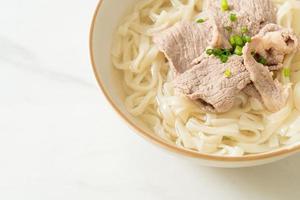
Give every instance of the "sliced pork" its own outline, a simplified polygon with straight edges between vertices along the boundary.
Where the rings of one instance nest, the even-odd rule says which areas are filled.
[[[228,37],[233,34],[240,34],[242,28],[247,28],[247,33],[249,36],[253,36],[257,34],[266,24],[271,23],[276,23],[276,9],[274,5],[271,0],[228,0],[229,7],[229,11],[225,12],[221,12],[221,7],[220,0],[205,0],[203,9],[205,12],[208,18],[213,18],[217,25],[219,29],[224,35]],[[231,21],[230,16],[232,14],[236,15],[236,21]],[[227,27],[230,27],[232,31],[228,31]]]
[[[157,34],[154,38],[154,43],[156,43],[158,47],[165,55],[168,60],[171,67],[174,71],[178,74],[182,73],[189,69],[193,66],[193,60],[201,55],[209,45],[214,46],[220,41],[220,35],[216,27],[209,21],[199,24],[192,22],[182,21],[170,28],[161,33]]]
[[[236,95],[250,82],[249,72],[248,72],[243,64],[243,58],[239,56],[231,56],[227,62],[223,63],[218,59],[212,56],[203,55],[200,63],[196,65],[192,68],[184,73],[180,75],[174,80],[175,88],[178,93],[183,94],[191,99],[200,101],[204,105],[206,110],[210,111],[219,112],[225,112],[231,109],[234,103]]]
[[[273,64],[269,67],[280,68],[281,66],[285,55],[292,53],[298,48],[298,40],[296,36],[290,31],[279,26],[274,24],[270,24],[263,28],[259,34],[253,38],[251,43],[249,43],[244,47],[243,52],[243,56],[246,69],[249,71],[251,80],[256,89],[259,93],[261,97],[264,104],[268,110],[274,112],[279,110],[285,106],[289,93],[287,88],[284,88],[282,84],[277,80],[273,78],[273,74],[270,68],[262,64],[257,62],[252,54],[258,54],[267,57],[273,58],[279,55],[278,59],[272,60]]]
[[[250,97],[254,98],[260,101],[262,101],[261,96],[257,89],[255,87],[253,83],[251,83],[247,85],[242,91],[247,95]]]
[[[293,52],[298,49],[298,40],[297,36],[293,33],[293,31],[282,27],[276,24],[268,24],[255,36],[255,40],[259,40],[263,42],[260,45],[255,48],[256,52],[257,53],[265,58],[266,58],[266,64],[269,68],[272,71],[281,69],[283,67],[283,63],[285,56]]]
[[[275,24],[276,20],[276,9],[271,0],[228,0],[229,10],[222,12],[220,0],[204,0],[203,12],[197,16],[201,19],[200,23],[183,21],[176,24],[172,27],[154,36],[153,41],[165,55],[169,62],[171,68],[175,73],[174,85],[177,93],[182,94],[193,100],[201,103],[205,110],[213,112],[225,112],[230,110],[234,106],[235,98],[241,91],[250,96],[256,98],[263,102],[268,110],[274,112],[282,108],[286,103],[289,94],[288,89],[283,86],[278,80],[274,79],[274,74],[283,69],[283,62],[286,56],[299,49],[298,39],[292,31],[281,27]]]

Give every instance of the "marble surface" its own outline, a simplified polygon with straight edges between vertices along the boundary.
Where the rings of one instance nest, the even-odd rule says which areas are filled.
[[[97,86],[90,65],[88,47],[88,35],[90,22],[97,0],[0,0],[0,122],[0,199],[7,200],[72,200],[111,200],[120,199],[141,200],[164,200],[168,199],[179,200],[185,199],[236,200],[244,199],[259,200],[295,200],[300,198],[300,154],[270,165],[245,169],[217,169],[202,167],[197,163],[170,155],[145,141],[130,130],[111,108]]]

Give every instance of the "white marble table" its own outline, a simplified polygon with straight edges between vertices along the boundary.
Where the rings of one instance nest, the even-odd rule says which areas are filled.
[[[195,163],[172,156],[143,140],[129,129],[112,110],[98,88],[90,66],[88,48],[88,32],[93,10],[98,0],[0,0],[0,159],[0,200],[7,200],[112,200],[122,199],[139,200],[180,200],[184,199],[235,200],[295,200],[300,198],[300,155],[269,165],[255,168],[230,170],[226,169],[215,169],[202,167]]]

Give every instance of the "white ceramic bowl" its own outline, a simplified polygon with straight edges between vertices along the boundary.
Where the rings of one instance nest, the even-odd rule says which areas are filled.
[[[90,48],[91,60],[96,78],[103,92],[112,106],[129,125],[132,128],[143,137],[163,148],[177,154],[196,159],[204,165],[220,167],[246,167],[264,164],[272,162],[286,157],[300,151],[300,145],[296,145],[279,149],[275,151],[254,155],[250,155],[238,157],[225,157],[208,155],[180,148],[161,139],[148,129],[137,119],[133,117],[127,112],[123,103],[124,101],[124,96],[121,88],[121,76],[113,67],[111,62],[110,51],[112,44],[113,34],[122,17],[124,17],[133,6],[137,0],[100,0],[95,12],[91,27],[90,36]]]

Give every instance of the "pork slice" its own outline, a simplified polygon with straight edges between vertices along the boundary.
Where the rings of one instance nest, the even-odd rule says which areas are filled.
[[[218,43],[219,39],[218,31],[214,25],[209,21],[200,24],[192,22],[182,21],[170,28],[154,36],[153,41],[158,46],[159,50],[163,52],[168,60],[171,67],[175,72],[177,74],[182,73],[189,69],[193,66],[193,60],[201,55],[209,45],[214,46]]]
[[[273,4],[271,0],[228,0],[230,10],[225,12],[221,11],[221,5],[220,0],[206,0],[204,3],[204,9],[208,17],[213,18],[216,22],[218,27],[222,34],[228,37],[233,34],[241,34],[241,28],[246,27],[248,31],[247,35],[252,36],[256,35],[260,30],[264,26],[269,23],[276,23],[276,8]],[[236,14],[237,20],[233,22],[229,19],[230,14]],[[227,31],[225,27],[231,27],[233,31]]]
[[[269,111],[277,111],[281,109],[286,103],[289,93],[287,88],[284,88],[282,84],[277,80],[273,80],[273,71],[278,71],[283,67],[283,63],[285,56],[296,51],[297,51],[299,44],[297,36],[290,30],[275,24],[268,24],[253,38],[251,43],[246,44],[243,50],[244,55],[243,56],[245,65],[247,69],[250,73],[250,76],[252,83],[244,89],[245,93],[258,99],[261,100]],[[265,66],[257,62],[253,56],[253,52],[262,56],[266,58],[267,62]],[[259,95],[256,95],[258,91]],[[255,88],[254,90],[253,85]]]
[[[262,102],[261,96],[257,89],[255,87],[253,83],[251,83],[247,85],[242,91],[243,92],[250,97],[256,98],[258,100]]]
[[[294,33],[289,30],[274,24],[270,24],[263,28],[259,34],[252,39],[251,43],[247,43],[243,50],[243,56],[245,65],[250,74],[251,81],[259,93],[264,104],[268,110],[274,112],[279,110],[286,105],[287,99],[289,94],[288,89],[283,87],[283,86],[277,79],[273,80],[273,74],[268,66],[258,63],[253,56],[253,51],[261,55],[268,56],[272,51],[271,55],[281,55],[283,59],[281,58],[275,61],[275,66],[281,66],[285,55],[292,53],[298,49],[298,40]]]
[[[284,28],[276,24],[268,24],[254,37],[259,38],[263,39],[263,44],[257,47],[255,52],[266,58],[267,62],[266,66],[267,65],[269,69],[273,71],[281,69],[283,66],[282,64],[284,61],[285,56],[297,50],[299,45],[298,39],[297,37],[293,32],[293,31],[286,28]]]
[[[262,27],[269,23],[276,23],[276,19],[277,10],[275,6],[271,0],[237,0],[240,4],[241,12],[242,17],[243,15],[243,21],[240,23],[245,25],[249,24],[249,31],[251,35],[255,35],[258,31],[259,32]],[[249,17],[244,17],[244,16],[248,16]]]
[[[255,87],[261,96],[263,102],[267,109],[274,112],[280,110],[286,103],[288,96],[288,91],[284,89],[282,85],[280,84],[278,80],[273,80],[272,74],[268,68],[261,64],[256,62],[256,61],[251,54],[251,51],[249,54],[249,46],[246,46],[244,53],[246,58],[244,59],[245,65],[250,74],[250,77]]]
[[[223,63],[217,58],[213,56],[208,56],[203,54],[199,64],[195,65],[194,67],[182,74],[175,78],[174,83],[175,90],[179,93],[186,96],[192,100],[196,100],[201,102],[205,106],[205,110],[216,112],[220,112],[220,113],[229,111],[233,107],[236,95],[250,82],[249,72],[248,72],[243,64],[243,58],[235,55],[230,57],[227,63]],[[229,78],[224,74],[227,71],[231,72]]]

